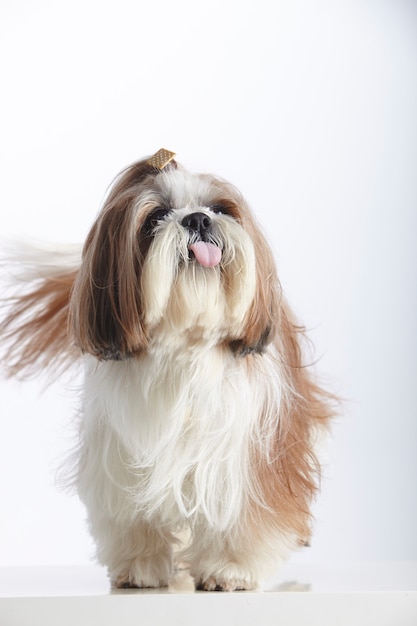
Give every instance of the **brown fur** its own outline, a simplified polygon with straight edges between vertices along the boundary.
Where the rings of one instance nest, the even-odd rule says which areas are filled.
[[[141,265],[142,256],[137,235],[140,226],[137,222],[135,203],[139,190],[158,172],[142,160],[126,170],[115,184],[101,212],[97,218],[87,238],[83,252],[83,262],[75,285],[70,312],[70,327],[76,343],[83,352],[90,353],[99,358],[121,359],[147,348],[148,337],[142,322],[143,315],[140,293]]]
[[[71,343],[68,332],[68,319],[70,294],[78,271],[69,271],[56,276],[38,279],[32,289],[22,295],[13,297],[6,301],[8,313],[0,324],[0,336],[2,342],[6,347],[3,364],[6,375],[10,376],[30,377],[38,374],[40,369],[47,369],[54,370],[56,375],[70,363],[79,356],[79,352]]]
[[[285,302],[281,301],[275,319],[277,325],[274,340],[281,358],[281,366],[291,393],[284,395],[281,408],[280,423],[268,457],[260,455],[258,447],[254,447],[252,457],[252,467],[257,498],[250,501],[247,513],[247,518],[253,538],[267,525],[276,530],[293,533],[301,545],[308,543],[311,533],[311,503],[319,487],[320,475],[320,465],[314,450],[315,438],[319,438],[323,428],[327,428],[333,415],[337,398],[314,383],[312,379],[310,369],[305,366],[301,347],[305,338],[304,329],[296,325]]]
[[[235,188],[222,181],[211,179],[213,186],[218,187],[219,196],[216,201],[227,208],[228,212],[238,221],[250,236],[255,249],[256,261],[256,273],[257,281],[255,298],[247,317],[244,329],[238,339],[230,339],[230,344],[233,351],[242,354],[254,352],[262,352],[265,346],[275,337],[281,289],[277,277],[275,263],[270,249],[261,231],[243,197]]]

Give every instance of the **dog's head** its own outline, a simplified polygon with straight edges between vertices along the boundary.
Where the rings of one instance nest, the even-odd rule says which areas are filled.
[[[150,340],[222,343],[237,353],[261,352],[274,335],[278,309],[279,289],[272,255],[266,242],[240,193],[231,185],[209,175],[191,174],[173,160],[161,170],[146,160],[134,164],[123,172],[115,183],[86,240],[82,263],[74,288],[71,301],[71,324],[76,343],[84,351],[102,359],[122,359],[147,350]]]

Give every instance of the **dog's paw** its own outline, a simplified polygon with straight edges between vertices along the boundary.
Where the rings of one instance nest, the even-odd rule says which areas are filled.
[[[165,587],[169,584],[167,581],[161,580],[157,582],[154,580],[147,580],[143,578],[137,578],[127,574],[127,575],[118,577],[117,579],[112,581],[112,587],[116,589],[141,589],[154,588]]]
[[[257,585],[248,580],[236,578],[231,578],[225,579],[222,577],[211,576],[203,580],[199,580],[196,585],[196,590],[213,591],[220,591],[225,592],[249,590],[253,590],[257,588]]]
[[[168,580],[160,579],[151,579],[139,576],[134,575],[130,574],[123,575],[118,577],[114,580],[112,580],[112,587],[116,589],[142,589],[153,588],[168,587]]]
[[[136,559],[128,566],[116,572],[109,572],[113,587],[118,589],[139,588],[154,588],[167,587],[169,578],[172,572],[172,566],[169,559]]]

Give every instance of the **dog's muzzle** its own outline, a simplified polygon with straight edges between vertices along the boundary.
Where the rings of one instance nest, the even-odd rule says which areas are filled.
[[[222,254],[221,249],[211,241],[212,237],[212,219],[207,214],[200,212],[194,212],[184,217],[181,223],[183,227],[189,231],[193,238],[197,238],[197,240],[190,244],[188,249],[194,256],[197,262],[204,267],[215,267],[220,263]]]

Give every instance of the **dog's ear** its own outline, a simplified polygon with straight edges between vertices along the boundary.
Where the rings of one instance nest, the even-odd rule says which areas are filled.
[[[267,241],[249,211],[241,222],[250,236],[254,245],[256,262],[256,287],[254,299],[246,317],[242,332],[238,338],[231,341],[230,346],[235,353],[244,356],[251,353],[263,353],[267,345],[274,339],[279,321],[280,311],[281,288],[278,279],[274,259]]]
[[[138,229],[137,202],[138,195],[155,174],[153,167],[142,161],[128,168],[116,182],[101,212],[95,222],[85,243],[81,268],[74,286],[70,306],[70,321],[72,333],[77,345],[83,352],[92,354],[100,359],[120,360],[146,349],[148,338],[143,322],[140,287],[141,279],[142,260],[137,233]]]

